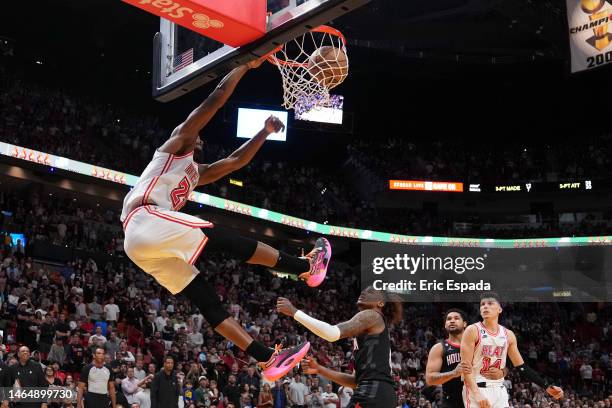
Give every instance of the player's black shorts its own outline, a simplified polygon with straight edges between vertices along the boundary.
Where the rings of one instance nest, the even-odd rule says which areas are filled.
[[[386,382],[374,381],[367,381],[359,384],[352,397],[347,407],[348,408],[397,408],[397,397],[395,388],[393,385]]]

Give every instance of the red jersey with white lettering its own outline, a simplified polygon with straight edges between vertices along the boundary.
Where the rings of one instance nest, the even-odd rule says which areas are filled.
[[[506,328],[499,324],[496,332],[491,332],[480,322],[475,324],[478,331],[479,338],[476,346],[472,363],[472,370],[474,377],[476,383],[485,382],[489,384],[494,383],[498,383],[503,384],[504,379],[492,380],[487,379],[481,374],[491,367],[495,367],[499,369],[505,368],[508,346],[508,334]]]
[[[124,199],[121,219],[123,223],[131,211],[136,208],[147,204],[156,206],[164,210],[179,211],[186,203],[190,195],[197,185],[199,178],[198,165],[193,160],[193,152],[182,156],[178,156],[156,150],[152,160],[142,173],[137,183]]]

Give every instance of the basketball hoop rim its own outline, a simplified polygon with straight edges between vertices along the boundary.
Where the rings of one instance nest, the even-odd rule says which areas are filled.
[[[276,48],[269,53],[264,57],[270,63],[277,65],[287,66],[294,67],[307,67],[309,63],[302,63],[290,62],[274,56],[285,47],[285,44],[281,44]],[[325,25],[320,26],[315,28],[309,31],[323,33],[335,36],[339,38],[342,42],[344,50],[346,47],[346,39],[342,33],[338,30],[332,27]]]

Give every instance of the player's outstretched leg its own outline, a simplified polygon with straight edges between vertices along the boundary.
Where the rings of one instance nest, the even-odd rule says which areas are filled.
[[[180,294],[190,299],[200,310],[204,317],[216,332],[232,342],[238,347],[257,360],[266,378],[271,381],[275,381],[285,375],[291,370],[303,359],[310,349],[310,343],[306,342],[286,349],[279,345],[273,349],[252,338],[236,320],[232,318],[222,304],[213,286],[206,281],[202,275],[197,275]]]
[[[265,266],[278,271],[296,275],[311,287],[317,287],[324,281],[332,254],[331,246],[328,240],[324,238],[318,238],[312,250],[303,257],[297,257],[278,250],[264,243],[232,233],[221,227],[212,228],[206,228],[202,231],[210,238],[205,250],[215,250],[225,252],[243,262]]]

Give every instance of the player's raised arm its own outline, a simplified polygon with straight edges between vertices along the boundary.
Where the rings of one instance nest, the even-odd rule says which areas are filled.
[[[294,307],[288,299],[280,297],[277,301],[277,310],[281,313],[294,318],[314,334],[330,342],[334,342],[340,339],[345,338],[353,337],[360,334],[369,334],[378,332],[384,330],[384,322],[382,316],[377,312],[370,309],[364,310],[358,313],[350,320],[334,326],[330,324],[316,319],[301,311]]]
[[[524,379],[536,384],[542,388],[546,389],[547,393],[555,399],[559,399],[563,397],[563,392],[561,388],[550,384],[533,369],[525,364],[518,348],[516,337],[512,331],[508,330],[508,356],[515,368],[519,373],[522,379]]]
[[[194,150],[195,145],[199,132],[212,118],[216,113],[227,101],[233,93],[237,85],[247,71],[252,68],[259,66],[262,61],[256,61],[237,67],[224,77],[211,94],[194,110],[190,114],[185,121],[175,128],[171,136],[159,149],[159,151],[172,154],[179,155],[187,154]]]
[[[211,164],[200,164],[198,167],[200,177],[197,185],[203,185],[211,183],[243,167],[249,163],[263,144],[269,134],[284,130],[285,126],[276,116],[270,116],[265,122],[263,129],[258,132],[255,136],[247,141],[226,158],[220,160]]]
[[[460,351],[462,364],[467,365],[471,368],[476,346],[479,338],[478,334],[478,330],[476,326],[470,324],[465,331],[462,337]],[[478,387],[470,370],[470,371],[463,374],[465,387],[474,394],[474,397],[478,403],[480,408],[490,408],[491,406],[488,400],[483,396]]]

